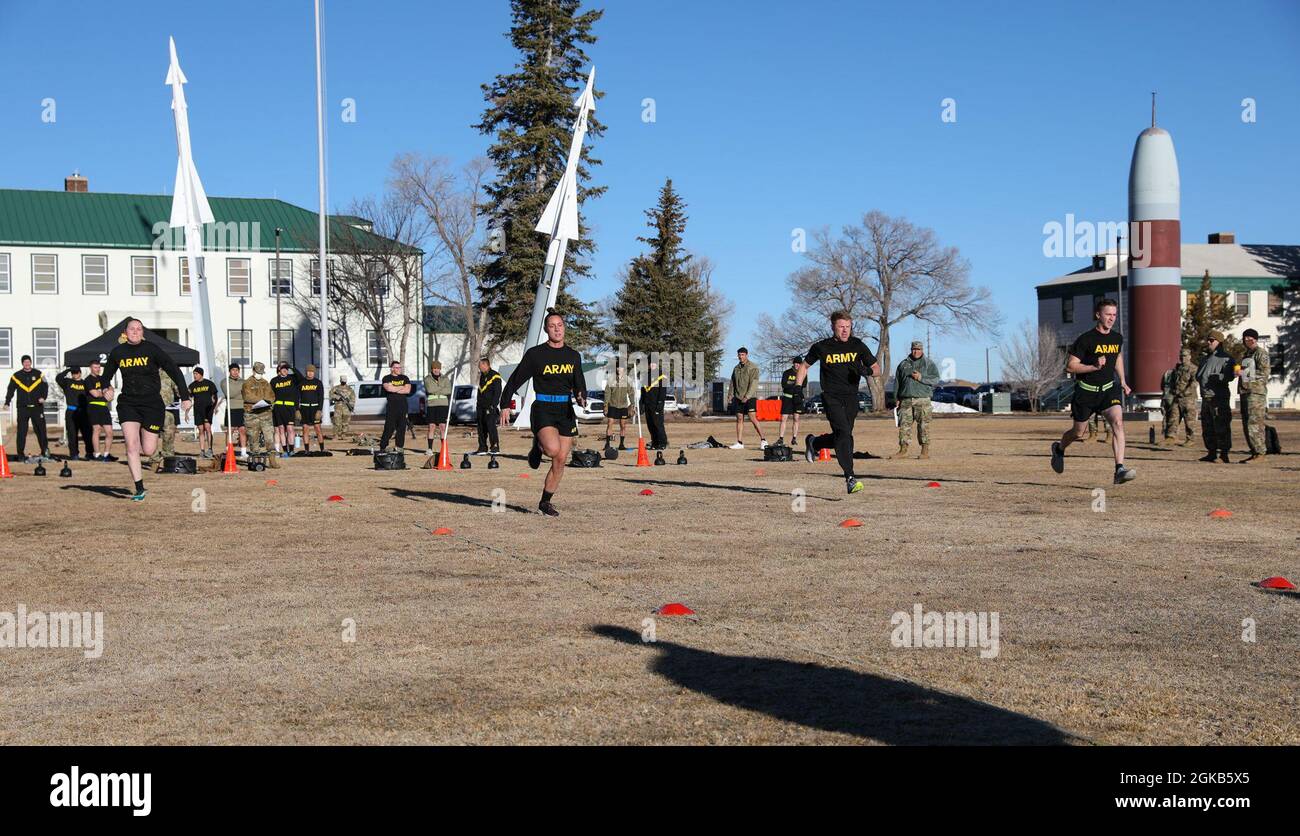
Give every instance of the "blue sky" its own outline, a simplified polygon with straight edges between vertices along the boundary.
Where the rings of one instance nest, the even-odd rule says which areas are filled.
[[[784,279],[801,261],[790,249],[792,229],[851,224],[873,207],[929,227],[972,261],[972,281],[990,287],[1008,328],[1036,315],[1033,285],[1084,263],[1043,257],[1043,225],[1054,220],[1124,220],[1129,159],[1136,136],[1149,122],[1149,91],[1159,90],[1159,123],[1173,134],[1181,168],[1183,240],[1198,243],[1210,231],[1231,230],[1245,243],[1299,243],[1295,220],[1300,216],[1300,2],[908,3],[610,0],[590,52],[604,96],[598,113],[609,129],[594,147],[607,195],[583,208],[598,246],[593,277],[576,291],[589,300],[613,293],[618,269],[640,249],[644,211],[669,176],[689,204],[688,246],[716,261],[715,281],[736,303],[727,347],[753,342],[754,318],[786,307]],[[165,78],[168,34],[175,36],[186,73],[196,160],[210,195],[275,196],[313,209],[316,205],[314,57],[311,0],[227,0],[218,4],[0,0],[0,187],[56,189],[75,167],[89,176],[92,191],[170,192],[176,150]],[[507,0],[331,0],[327,4],[330,205],[380,192],[390,161],[400,151],[421,151],[461,161],[483,153],[488,141],[471,128],[483,109],[479,85],[512,66]],[[934,336],[932,355],[955,358],[960,376],[983,378],[984,350],[996,334]],[[340,121],[342,98],[356,99],[357,122]],[[941,99],[956,99],[956,123],[941,122]],[[924,333],[905,323],[893,332],[893,345]],[[55,99],[57,122],[42,122],[42,99]],[[642,99],[655,98],[656,122],[642,122]],[[1242,122],[1242,100],[1256,101],[1257,122]]]

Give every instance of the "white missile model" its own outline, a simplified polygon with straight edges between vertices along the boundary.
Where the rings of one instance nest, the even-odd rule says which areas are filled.
[[[172,87],[172,104],[178,150],[178,159],[171,214],[169,226],[183,228],[193,308],[195,341],[200,355],[200,364],[216,384],[223,378],[223,370],[216,368],[212,336],[212,324],[205,271],[202,265],[202,226],[215,220],[192,157],[187,106],[183,86],[187,80],[179,65],[174,38],[169,38],[170,62],[165,83]]]
[[[577,172],[584,140],[588,127],[588,114],[595,110],[594,87],[595,67],[590,71],[584,90],[575,102],[576,116],[565,170],[534,230],[551,236],[545,264],[525,339],[524,351],[545,341],[544,322],[547,309],[556,306],[568,242],[579,237],[578,215]],[[534,398],[534,391],[530,381],[520,389],[521,407],[514,425],[517,429],[530,427],[529,415]]]

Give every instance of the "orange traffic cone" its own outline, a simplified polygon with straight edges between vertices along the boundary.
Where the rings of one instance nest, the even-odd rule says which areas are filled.
[[[234,474],[238,473],[235,453],[232,441],[228,440],[224,461],[223,474]]]
[[[823,447],[819,451],[817,460],[822,462],[831,461],[832,457],[831,448]]]
[[[449,444],[447,438],[443,438],[437,464],[435,469],[440,471],[445,470],[454,470],[453,466],[451,462]]]
[[[644,438],[638,438],[638,449],[636,467],[647,467],[652,466],[647,453],[646,444]]]
[[[0,478],[15,478],[10,468],[6,451],[4,445],[0,443]]]

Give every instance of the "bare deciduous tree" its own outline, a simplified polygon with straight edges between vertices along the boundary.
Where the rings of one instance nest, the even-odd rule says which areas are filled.
[[[490,171],[490,163],[484,158],[473,159],[456,173],[445,159],[410,153],[397,156],[393,162],[389,182],[391,188],[422,212],[426,235],[422,243],[425,250],[424,296],[454,307],[462,313],[467,332],[456,364],[473,361],[484,355],[488,334],[488,310],[478,305],[476,270],[483,264],[488,252],[485,246],[485,227],[482,214],[483,184]]]
[[[1065,376],[1066,357],[1059,344],[1059,335],[1048,326],[1035,326],[1030,320],[1025,320],[1020,327],[999,349],[1006,381],[1015,389],[1024,389],[1029,397],[1031,411],[1038,412],[1040,398],[1056,383]]]
[[[837,238],[825,228],[814,233],[813,244],[805,254],[806,264],[786,280],[795,304],[776,321],[764,314],[756,324],[767,351],[785,355],[805,352],[810,344],[830,333],[829,314],[838,309],[847,311],[855,320],[873,323],[878,341],[877,355],[886,376],[891,368],[889,331],[893,325],[910,318],[929,323],[942,333],[957,329],[971,332],[976,326],[996,331],[997,325],[988,289],[969,284],[970,265],[954,247],[942,247],[933,231],[874,210],[864,215],[860,226],[846,225]],[[883,377],[870,380],[876,410],[884,410]]]

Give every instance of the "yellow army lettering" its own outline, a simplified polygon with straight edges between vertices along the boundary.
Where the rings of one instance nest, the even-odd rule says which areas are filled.
[[[857,352],[851,353],[840,353],[827,355],[824,362],[829,363],[838,363],[853,362],[857,356]]]
[[[542,370],[542,374],[569,374],[573,372],[573,364],[546,364]]]
[[[1096,348],[1096,353],[1101,354],[1117,354],[1119,350],[1119,344],[1107,344],[1105,345],[1098,345]]]
[[[120,365],[124,367],[141,367],[149,365],[149,357],[136,357],[134,358],[123,358]]]

